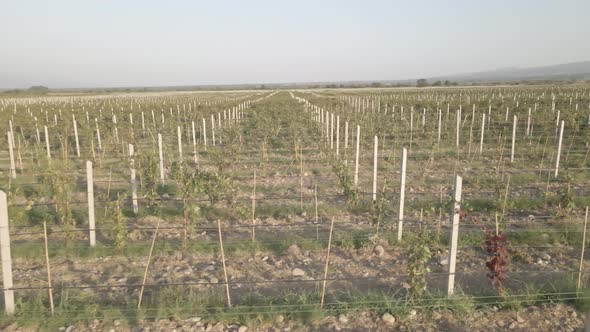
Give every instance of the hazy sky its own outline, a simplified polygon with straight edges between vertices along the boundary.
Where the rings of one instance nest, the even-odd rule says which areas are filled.
[[[257,1],[103,0],[2,0],[0,11],[0,88],[25,87],[36,85],[55,87],[140,86],[353,80],[408,79],[517,66],[522,67],[590,60],[590,0],[407,1],[352,1],[338,0]]]

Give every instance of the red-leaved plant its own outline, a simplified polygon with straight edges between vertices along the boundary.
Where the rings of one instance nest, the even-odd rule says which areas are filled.
[[[493,285],[498,290],[499,296],[504,294],[503,282],[507,277],[508,255],[508,252],[506,248],[509,242],[507,236],[499,232],[496,234],[489,230],[485,225],[481,224],[477,218],[473,216],[470,216],[470,220],[475,224],[480,226],[486,235],[484,243],[485,249],[490,257],[486,264],[488,271],[486,275]],[[467,213],[461,210],[460,214],[460,218],[463,219],[467,218]]]

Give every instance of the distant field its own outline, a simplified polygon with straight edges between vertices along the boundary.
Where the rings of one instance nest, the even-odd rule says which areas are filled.
[[[377,329],[437,330],[435,315],[469,317],[473,329],[488,322],[473,312],[498,310],[506,315],[552,304],[579,311],[588,308],[588,265],[584,256],[586,208],[590,203],[590,85],[567,85],[381,89],[327,89],[309,90],[87,94],[57,92],[38,97],[0,97],[0,122],[3,128],[0,153],[1,189],[6,192],[16,315],[0,317],[0,327],[32,325],[49,329],[117,320],[128,326],[199,317],[204,321],[295,328],[301,321],[327,330],[340,314],[361,328],[368,316]],[[536,322],[532,315],[526,322],[516,322],[516,327],[530,330],[551,328]],[[91,161],[93,197],[89,205],[87,161]],[[463,180],[460,201],[456,199],[458,176]],[[385,312],[397,317],[397,322],[387,322]],[[582,327],[581,315],[571,326]],[[277,323],[277,314],[287,319]]]

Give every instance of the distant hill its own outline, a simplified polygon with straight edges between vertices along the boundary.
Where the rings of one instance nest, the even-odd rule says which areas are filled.
[[[471,73],[459,74],[434,77],[428,79],[429,82],[440,80],[442,81],[446,80],[464,82],[500,82],[523,81],[554,80],[590,80],[590,61],[583,62],[578,62],[536,67],[522,68],[504,68],[496,70]]]
[[[409,79],[381,80],[322,81],[311,82],[259,83],[233,84],[203,85],[165,86],[107,87],[85,88],[64,88],[50,89],[44,86],[32,86],[27,89],[0,89],[0,94],[36,94],[59,93],[93,93],[126,92],[173,91],[202,91],[242,90],[288,89],[323,88],[368,88],[391,87],[412,87],[418,85],[424,77]],[[505,68],[489,71],[438,76],[426,78],[422,86],[448,86],[476,84],[519,84],[528,82],[536,84],[554,81],[590,81],[590,61],[582,61],[562,64],[522,68]]]
[[[48,87],[42,86],[38,85],[40,86],[32,86],[25,90],[26,89],[0,89],[0,94],[18,94],[35,95],[46,94],[52,91]]]
[[[31,86],[27,91],[31,93],[47,93],[50,91],[48,87],[42,86]]]

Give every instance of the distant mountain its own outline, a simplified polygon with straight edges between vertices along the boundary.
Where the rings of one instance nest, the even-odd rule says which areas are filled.
[[[522,68],[505,68],[489,71],[441,76],[429,78],[428,81],[431,83],[439,80],[443,81],[446,80],[462,82],[492,82],[528,81],[547,80],[590,80],[590,61],[578,62],[536,67]]]

